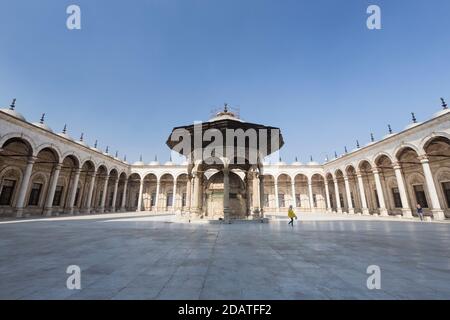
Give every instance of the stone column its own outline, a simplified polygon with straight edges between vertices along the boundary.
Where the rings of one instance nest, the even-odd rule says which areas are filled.
[[[193,213],[198,214],[200,213],[199,201],[200,193],[200,182],[198,173],[197,172],[194,174],[193,181],[192,200],[191,207],[192,205],[192,209],[191,209]]]
[[[327,204],[327,212],[332,212],[332,210],[330,200],[330,196],[328,182],[325,178],[324,184],[325,184],[326,206]]]
[[[381,183],[379,172],[377,168],[376,167],[373,171],[374,176],[375,180],[376,188],[380,206],[380,215],[383,216],[388,216],[388,210],[387,212],[385,201]]]
[[[81,169],[79,168],[77,168],[75,172],[73,183],[69,198],[68,214],[73,215],[74,213],[74,208],[76,195],[78,187],[79,177],[80,177]]]
[[[358,171],[357,173],[357,177],[359,189],[360,197],[362,208],[362,214],[365,215],[370,215],[367,203],[365,192],[364,185],[361,172]]]
[[[124,187],[121,202],[121,206],[120,210],[121,212],[125,212],[126,210],[126,197],[128,181],[128,178],[126,178],[124,182]]]
[[[188,176],[186,190],[186,209],[189,213],[190,210],[191,204],[192,184],[192,177],[189,173]]]
[[[105,178],[104,184],[103,187],[103,191],[101,199],[101,203],[99,213],[104,213],[105,211],[105,206],[107,195],[107,190],[109,179],[109,174],[107,174]]]
[[[172,205],[172,209],[175,213],[176,209],[176,197],[177,187],[177,183],[176,178],[174,178],[173,193]]]
[[[159,209],[160,188],[160,183],[161,185],[160,178],[157,179],[156,197],[155,202],[155,207],[157,213]]]
[[[224,196],[223,200],[224,214],[224,219],[226,223],[229,223],[230,221],[230,216],[229,197],[230,190],[229,181],[229,169],[225,168],[224,170],[223,168],[224,182]]]
[[[310,181],[308,181],[309,200],[310,208],[311,212],[315,211],[314,210],[314,202],[313,197],[312,182]]]
[[[355,213],[353,205],[351,196],[351,192],[349,183],[349,179],[348,176],[345,176],[344,179],[346,192],[348,207],[349,214],[353,214]]]
[[[115,182],[114,187],[112,203],[111,212],[116,212],[116,208],[117,194],[118,189],[119,177],[117,177]]]
[[[339,213],[343,213],[340,200],[339,187],[337,179],[335,179],[337,178],[333,179],[335,190],[336,204],[338,214]]]
[[[403,216],[408,218],[412,218],[412,212],[410,207],[409,206],[404,180],[402,172],[400,163],[397,162],[393,164],[393,167],[395,174],[400,195],[402,204],[402,210]]]
[[[431,199],[432,210],[433,218],[436,220],[445,220],[445,215],[440,205],[436,188],[430,167],[428,157],[424,156],[419,158],[422,165],[425,177],[429,195]]]
[[[260,189],[259,183],[259,179],[256,172],[253,172],[251,173],[252,177],[252,194],[253,192],[252,205],[253,209],[259,209],[260,205],[259,189]]]
[[[142,210],[142,204],[143,192],[144,182],[144,178],[141,178],[140,183],[138,198],[138,203],[136,211],[139,212],[143,211]]]
[[[296,194],[295,187],[295,180],[291,182],[292,196],[292,204],[294,208],[297,208]]]
[[[278,177],[276,177],[275,182],[275,201],[276,211],[278,212],[280,208],[279,207],[279,202],[278,185]]]
[[[95,170],[92,174],[90,181],[89,190],[86,206],[86,213],[91,213],[92,209],[91,209],[93,194],[94,189],[95,185],[96,177],[96,172]]]
[[[61,168],[62,165],[59,162],[54,168],[54,170],[51,177],[47,195],[47,197],[44,208],[44,215],[46,216],[50,216],[52,215],[52,211],[53,201],[57,184],[58,181]]]
[[[25,200],[26,195],[30,181],[31,175],[33,170],[33,166],[36,160],[36,157],[30,157],[27,162],[27,166],[26,166],[22,180],[20,185],[15,211],[15,216],[20,219],[23,215]]]
[[[264,205],[265,201],[264,186],[264,176],[261,172],[259,175],[259,193],[260,199],[259,203],[260,209],[260,218],[264,218]]]

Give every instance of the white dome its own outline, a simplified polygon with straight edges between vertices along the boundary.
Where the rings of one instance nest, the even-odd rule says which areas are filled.
[[[444,109],[434,114],[433,117],[434,118],[441,116],[450,112],[450,109]]]
[[[416,123],[412,123],[405,127],[405,130],[407,130],[417,126],[421,124],[422,123],[418,122]]]
[[[142,161],[138,161],[132,164],[135,166],[142,166],[146,164]]]
[[[58,133],[59,136],[66,139],[73,141],[73,138],[71,137],[66,133]]]
[[[244,122],[240,119],[231,114],[218,114],[218,115],[208,121],[209,122],[213,122],[223,120],[232,120],[242,122]]]
[[[88,147],[90,146],[86,145],[88,144],[83,141],[77,141],[75,142],[83,146]]]
[[[154,166],[156,166],[160,164],[158,161],[153,161],[149,163],[149,165]]]
[[[309,161],[307,165],[312,166],[318,165],[320,164],[314,161],[310,161],[310,163]]]
[[[41,122],[37,123],[33,123],[33,125],[34,125],[50,132],[54,132],[53,131],[49,126],[44,123],[40,123]]]
[[[3,108],[5,109],[0,109],[0,111],[1,111],[10,115],[23,121],[26,121],[26,119],[19,113],[14,110],[12,110],[8,108]]]
[[[291,164],[293,165],[300,166],[304,164],[300,163],[302,162],[296,161]]]
[[[168,161],[163,165],[167,166],[171,166],[175,164],[171,161]]]

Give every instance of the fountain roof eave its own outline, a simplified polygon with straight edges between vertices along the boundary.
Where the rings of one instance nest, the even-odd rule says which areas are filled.
[[[259,129],[274,130],[279,130],[280,133],[279,138],[279,148],[275,150],[270,150],[271,143],[266,144],[269,148],[267,156],[268,155],[282,148],[284,144],[284,140],[280,129],[276,127],[269,126],[241,121],[240,119],[228,117],[213,121],[205,122],[200,124],[203,132],[209,129],[216,129],[223,132],[227,129],[235,129],[233,130],[241,129],[246,130],[251,129],[255,129],[257,134],[259,135]],[[194,129],[196,125],[192,124],[193,125],[181,126],[173,128],[172,132],[166,141],[166,145],[171,149],[172,149],[181,142],[179,141],[172,141],[171,137],[174,132],[178,130],[185,130],[189,132],[191,136],[194,135]],[[270,134],[267,135],[269,142],[270,140]],[[191,143],[194,144],[194,139],[191,139]],[[209,140],[205,145],[210,144]]]

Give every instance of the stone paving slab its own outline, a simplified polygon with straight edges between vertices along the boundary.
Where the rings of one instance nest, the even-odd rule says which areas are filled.
[[[236,224],[180,223],[171,215],[127,214],[27,220],[0,222],[0,299],[31,299],[36,300],[59,299],[450,299],[450,223],[421,223],[399,219],[368,219],[364,217],[338,217],[322,214],[301,219],[292,228],[283,220],[272,221],[267,224]],[[67,290],[66,285],[68,265],[78,265],[81,269],[82,290]],[[365,271],[369,265],[378,265],[381,269],[381,290],[368,290],[366,284],[368,275]]]

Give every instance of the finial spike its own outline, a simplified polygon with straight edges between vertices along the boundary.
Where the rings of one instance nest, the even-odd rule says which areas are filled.
[[[153,161],[157,162],[158,160],[158,158],[156,154],[155,156],[155,160]]]
[[[226,103],[224,103],[224,112],[227,113],[228,111],[228,104]]]
[[[443,110],[447,110],[448,108],[448,107],[444,99],[445,98],[440,98],[442,103]]]
[[[84,139],[84,133],[81,133],[80,140],[82,143]]]
[[[43,113],[40,120],[40,124],[44,124],[45,120],[45,115],[47,114]]]
[[[98,144],[98,140],[95,140],[94,148],[97,148]]]
[[[143,160],[143,158],[141,154],[140,156],[140,162],[144,161]]]
[[[295,158],[295,162],[298,162],[298,157],[296,156]]]
[[[310,158],[310,162],[313,162],[313,156],[311,154]]]
[[[118,158],[118,151],[115,152],[115,157]]]
[[[335,158],[338,158],[337,152],[336,151],[334,152]]]
[[[14,111],[15,107],[16,100],[15,97],[12,101],[12,102],[10,106],[10,110],[13,111]]]
[[[109,146],[107,146],[106,149],[106,154],[110,153],[109,152]]]
[[[371,142],[374,142],[375,141],[373,133],[369,134],[371,135]]]
[[[392,128],[390,124],[388,124],[388,128],[389,134],[392,134],[393,132]]]
[[[413,112],[411,112],[412,118],[413,123],[417,123],[417,118],[416,120],[415,113]]]
[[[344,149],[346,154],[348,153],[347,147],[345,145]]]
[[[358,149],[360,148],[360,145],[359,140],[356,140],[356,144]]]
[[[125,163],[127,160],[127,156],[125,154],[123,160]]]
[[[65,124],[62,132],[64,134],[68,133],[67,132],[67,124]]]

